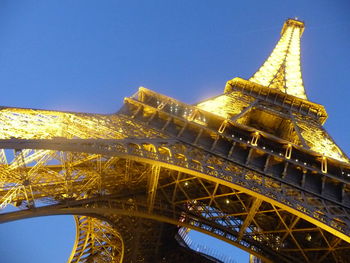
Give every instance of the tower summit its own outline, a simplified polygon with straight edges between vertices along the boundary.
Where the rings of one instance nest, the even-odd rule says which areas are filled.
[[[300,62],[300,40],[304,30],[304,23],[294,19],[287,19],[281,31],[281,37],[270,55],[254,75],[248,81],[237,77],[227,82],[224,94],[206,100],[197,104],[199,108],[212,112],[240,125],[244,125],[258,129],[261,134],[267,134],[282,138],[296,146],[312,152],[316,155],[324,156],[346,162],[350,162],[345,153],[341,150],[322,126],[328,117],[326,110],[322,105],[311,102],[307,99],[303,85]]]
[[[281,37],[276,46],[269,57],[254,75],[249,80],[256,83],[270,88],[277,89],[288,94],[304,99],[307,99],[304,88],[302,78],[300,62],[300,39],[304,30],[304,23],[294,19],[288,19],[284,24],[281,33]]]

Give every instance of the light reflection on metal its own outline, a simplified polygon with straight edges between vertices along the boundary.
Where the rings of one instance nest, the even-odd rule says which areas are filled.
[[[74,247],[71,255],[68,261],[72,263],[78,262],[85,263],[89,262],[93,256],[95,262],[112,262],[119,263],[123,262],[124,250],[124,246],[123,241],[119,233],[108,223],[93,217],[81,216],[75,216],[76,228],[76,237]],[[94,255],[91,257],[88,255]]]
[[[157,233],[156,221],[198,230],[235,245],[266,261],[289,262],[296,259],[301,262],[326,262],[347,259],[350,240],[350,201],[349,160],[322,126],[327,117],[324,107],[306,100],[300,72],[300,39],[304,26],[302,22],[288,19],[282,30],[281,40],[265,63],[249,81],[238,78],[228,81],[223,94],[194,105],[189,105],[142,87],[131,97],[125,99],[123,107],[118,114],[107,115],[10,108],[3,107],[0,112],[0,209],[12,204],[22,209],[17,214],[0,214],[0,223],[37,215],[66,214],[77,214],[77,236],[70,262],[91,262],[95,260],[107,262],[134,262],[138,257],[147,262],[160,247],[161,234]],[[40,201],[48,206],[37,207]],[[321,240],[316,245],[312,240]],[[139,249],[146,244],[146,250]]]
[[[289,159],[291,158],[292,148],[293,150],[292,145],[292,144],[289,143],[286,148],[285,156],[288,160]]]
[[[251,145],[256,146],[257,146],[257,143],[260,136],[259,132],[256,131],[253,135],[252,137],[251,144]]]
[[[240,113],[245,108],[249,106],[252,101],[249,97],[237,92],[232,92],[231,94],[223,95],[218,96],[212,99],[206,100],[198,104],[197,107],[206,111],[214,113],[225,118],[229,118]]]
[[[281,38],[272,52],[270,56],[253,76],[250,80],[251,81],[271,88],[278,89],[282,92],[304,99],[307,99],[304,88],[302,79],[300,63],[300,39],[304,29],[304,23],[298,20],[288,19],[284,25],[281,34]]]
[[[323,128],[313,122],[298,121],[297,124],[301,130],[301,134],[309,146],[313,151],[317,152],[329,157],[345,162],[349,162],[348,158],[345,155],[328,134]]]
[[[261,124],[258,129],[270,122],[272,126],[280,121],[291,119],[292,133],[285,136],[289,143],[300,145],[306,147],[315,152],[345,162],[350,162],[347,157],[328,134],[322,126],[327,116],[325,111],[322,106],[308,102],[304,89],[300,67],[300,39],[304,29],[304,23],[300,21],[292,19],[288,19],[285,23],[281,32],[281,38],[270,56],[264,63],[262,67],[248,81],[238,78],[229,81],[225,89],[225,94],[201,102],[196,106],[199,108],[235,122],[249,126],[252,118],[261,120]],[[289,110],[294,107],[300,112],[291,112],[290,115],[286,115],[281,118],[273,120],[267,115],[263,113],[268,110],[276,110],[272,107],[281,106]],[[278,93],[271,93],[270,89],[275,90],[287,94],[279,105],[259,106],[264,99],[270,103],[274,100],[276,105]],[[305,112],[313,112],[317,119],[316,121],[308,117],[306,119],[301,109],[308,107],[307,102],[316,109],[306,109]],[[268,133],[275,133],[271,129],[276,129],[271,126]],[[278,109],[274,115],[282,115]],[[238,92],[239,89],[246,90],[245,93]],[[248,96],[256,92],[255,98]]]

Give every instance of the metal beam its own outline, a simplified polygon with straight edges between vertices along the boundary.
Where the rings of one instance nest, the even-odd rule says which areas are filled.
[[[156,165],[153,165],[151,169],[151,173],[149,177],[148,178],[148,197],[147,201],[148,205],[148,212],[151,213],[153,209],[154,203],[156,196],[156,192],[158,184],[159,177],[160,171],[160,166]]]
[[[258,100],[256,100],[252,102],[249,106],[244,109],[238,114],[230,118],[231,121],[235,122],[240,118],[250,111],[256,104],[257,106]]]
[[[254,217],[262,202],[262,200],[261,199],[255,198],[253,201],[248,213],[248,214],[245,219],[240,229],[238,236],[238,240],[240,240],[242,239],[246,229],[251,223]]]

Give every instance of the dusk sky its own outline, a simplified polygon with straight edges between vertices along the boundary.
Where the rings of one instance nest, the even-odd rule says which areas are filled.
[[[26,1],[0,0],[0,86],[3,94],[0,98],[0,105],[15,107],[98,113],[116,113],[121,106],[124,97],[131,96],[141,86],[191,104],[223,92],[226,81],[238,76],[247,79],[258,69],[271,52],[278,40],[283,23],[288,18],[297,17],[307,24],[301,42],[302,68],[304,84],[309,100],[324,105],[329,115],[325,127],[340,147],[350,155],[350,99],[350,4],[349,0],[287,1],[248,1],[176,0],[141,1],[39,0]],[[75,232],[73,216],[56,216],[52,217],[30,219],[0,225],[0,262],[9,263],[35,262],[40,263],[61,263],[67,260],[74,242]],[[247,262],[247,256],[235,250],[224,249],[238,262]],[[204,237],[198,241],[209,242]]]

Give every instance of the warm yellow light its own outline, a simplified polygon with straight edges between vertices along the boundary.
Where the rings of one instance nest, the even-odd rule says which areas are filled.
[[[288,20],[283,27],[281,39],[279,41],[269,57],[260,68],[253,76],[250,81],[279,90],[286,93],[303,99],[307,99],[304,88],[302,79],[300,63],[300,39],[303,28],[303,23],[299,21],[294,21]]]
[[[62,112],[25,109],[8,108],[0,110],[0,120],[1,124],[0,129],[0,139],[18,138],[25,139],[46,139],[58,137],[69,138],[124,138],[122,125],[117,125],[120,121],[120,117],[110,118],[109,116],[97,115],[92,115],[87,116],[82,114],[78,114]],[[120,127],[117,129],[114,127]]]
[[[252,102],[253,99],[249,98],[245,98],[245,100],[246,101],[238,99],[243,96],[242,95],[237,93],[238,92],[230,92],[232,93],[228,94],[221,95],[212,99],[202,102],[197,105],[197,107],[204,110],[215,114],[225,118],[227,119],[231,117],[232,116],[239,114],[244,108],[249,106],[249,102]]]
[[[312,151],[325,154],[323,158],[329,157],[345,162],[349,162],[343,153],[339,148],[324,130],[320,129],[316,129],[312,126],[303,122],[296,122],[301,129],[301,134]]]

